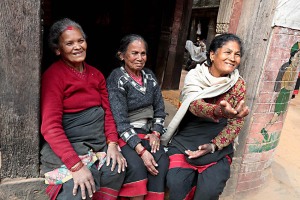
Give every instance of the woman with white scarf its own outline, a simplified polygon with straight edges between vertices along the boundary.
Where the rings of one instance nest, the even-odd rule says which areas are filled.
[[[244,117],[248,115],[249,110],[245,103],[245,81],[239,74],[237,67],[239,66],[242,54],[242,43],[239,37],[233,34],[223,34],[215,37],[209,48],[207,56],[207,61],[193,69],[187,74],[181,94],[182,104],[169,125],[167,131],[162,137],[162,143],[168,146],[168,153],[170,160],[170,165],[167,177],[167,185],[170,191],[170,200],[187,199],[194,199],[209,200],[218,199],[223,190],[230,175],[230,166],[233,155],[233,144],[239,133],[244,123]]]

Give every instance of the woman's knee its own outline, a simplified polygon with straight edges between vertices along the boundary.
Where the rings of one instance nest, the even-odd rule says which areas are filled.
[[[167,174],[166,178],[166,182],[167,186],[170,190],[176,190],[182,187],[183,182],[184,181],[180,179],[177,172],[179,170],[175,169],[170,169]]]
[[[167,186],[169,190],[169,198],[170,200],[185,199],[185,198],[188,194],[193,192],[193,183],[194,185],[193,177],[189,175],[192,175],[190,174],[180,174],[181,170],[179,168],[176,168],[169,170],[167,176]]]
[[[214,165],[203,172],[203,173],[198,175],[198,178],[197,189],[195,197],[206,199],[218,199],[218,198],[223,191],[226,185],[226,183],[230,176],[230,166],[227,159],[225,158],[221,160],[215,165]]]
[[[181,188],[181,186],[182,182],[181,182],[177,179],[173,177],[168,174],[167,175],[166,180],[166,184],[169,190],[176,190],[180,188]]]
[[[118,165],[115,166],[114,170],[111,170],[111,165],[109,166],[103,165],[100,170],[101,174],[100,180],[98,181],[100,181],[102,186],[116,189],[120,188],[125,178],[125,176],[126,170],[119,173],[118,170]]]
[[[214,187],[206,188],[200,185],[197,185],[196,193],[195,194],[194,199],[200,199],[198,198],[205,200],[215,200],[219,199],[219,195],[220,196],[222,192],[224,187]]]
[[[127,174],[134,174],[134,176],[143,178],[147,178],[147,170],[145,165],[141,159],[140,158],[138,159],[134,160],[136,161],[127,162],[127,166],[126,171]]]

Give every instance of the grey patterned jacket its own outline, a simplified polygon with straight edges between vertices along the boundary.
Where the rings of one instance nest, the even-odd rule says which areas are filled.
[[[145,68],[141,71],[143,79],[143,86],[140,85],[131,78],[124,68],[123,66],[112,71],[110,75],[107,80],[107,86],[109,95],[109,99],[113,115],[117,126],[117,130],[120,136],[131,148],[135,148],[136,145],[141,141],[134,129],[134,125],[130,124],[129,114],[147,107],[153,107],[153,116],[149,116],[148,112],[147,118],[151,123],[151,131],[157,131],[162,134],[164,126],[165,115],[166,116],[163,98],[161,92],[160,87],[157,82],[153,73],[150,69]]]

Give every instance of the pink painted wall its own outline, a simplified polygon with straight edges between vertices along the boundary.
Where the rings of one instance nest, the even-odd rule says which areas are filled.
[[[262,186],[265,182],[268,175],[268,169],[271,165],[276,148],[280,139],[280,136],[286,115],[286,110],[277,115],[274,109],[280,91],[274,91],[274,88],[279,70],[284,63],[289,61],[291,48],[296,42],[300,41],[300,31],[281,27],[274,27],[272,34],[267,57],[258,87],[258,94],[254,109],[247,140],[242,161],[242,165],[238,177],[238,181],[236,193],[248,191]],[[291,85],[295,85],[297,74],[296,72],[294,77],[290,82]],[[288,103],[293,92],[292,90],[288,99]]]

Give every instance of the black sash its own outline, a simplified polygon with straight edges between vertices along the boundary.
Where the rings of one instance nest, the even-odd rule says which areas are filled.
[[[203,144],[207,144],[220,133],[227,124],[227,119],[223,118],[218,121],[220,122],[215,122],[209,119],[201,118],[195,116],[188,110],[179,127],[178,132],[171,141],[170,146],[175,147],[182,153],[185,154],[185,150],[197,150],[199,146]],[[196,166],[208,164],[217,161],[221,159],[225,156],[233,153],[233,146],[231,143],[229,146],[225,147],[221,150],[219,150],[212,154],[210,153],[195,159],[189,159],[187,155],[186,157],[187,162],[191,164]]]
[[[88,109],[81,112],[63,115],[63,127],[66,134],[74,149],[78,155],[84,155],[88,153],[91,149],[96,152],[101,151],[106,151],[106,138],[104,134],[104,110],[100,107],[93,107]],[[53,152],[48,143],[45,143],[41,150],[41,162],[43,169],[41,169],[45,172],[52,170],[59,167],[63,164],[59,157]]]

